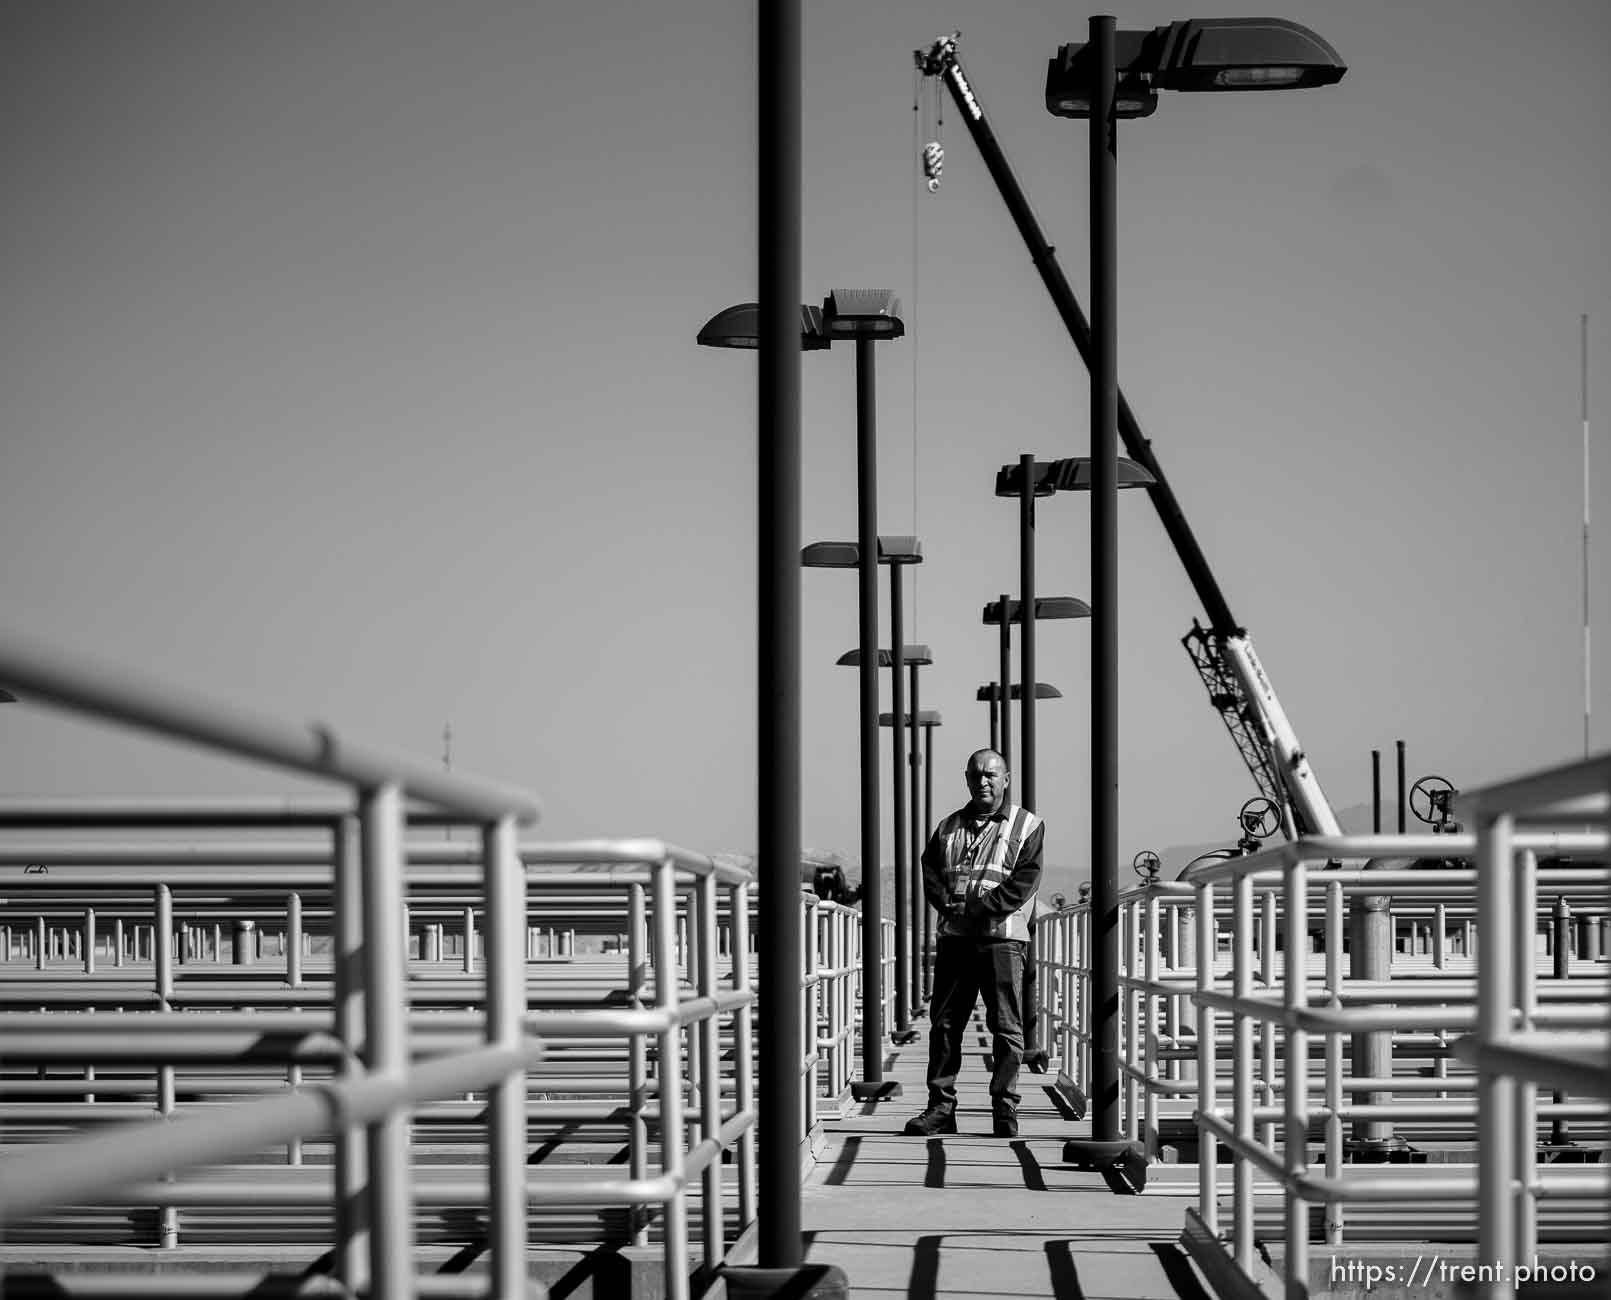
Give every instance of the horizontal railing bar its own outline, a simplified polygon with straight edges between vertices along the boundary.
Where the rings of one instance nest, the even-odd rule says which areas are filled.
[[[184,742],[194,743],[240,757],[253,758],[309,775],[347,782],[366,790],[395,785],[414,798],[488,821],[511,816],[524,825],[538,820],[539,802],[528,792],[482,780],[463,777],[346,741],[322,723],[301,727],[253,715],[221,701],[210,700],[107,665],[79,659],[57,648],[31,644],[14,635],[0,635],[0,678],[28,704],[44,703]]]
[[[1278,879],[1282,869],[1301,861],[1316,865],[1335,859],[1345,861],[1368,859],[1400,860],[1413,858],[1440,859],[1475,856],[1478,838],[1472,832],[1437,835],[1407,835],[1309,836],[1265,848],[1251,855],[1203,862],[1186,869],[1183,883],[1221,882],[1267,871]],[[1518,832],[1514,838],[1514,848],[1545,854],[1604,852],[1611,839],[1603,830],[1556,832],[1536,830]],[[1322,883],[1332,872],[1318,871],[1311,884]],[[1359,873],[1386,876],[1387,871]]]
[[[1607,791],[1611,789],[1611,755],[1601,755],[1593,759],[1576,760],[1461,793],[1455,801],[1463,817],[1473,818],[1484,808],[1524,809],[1532,816],[1553,812],[1563,804],[1574,804],[1570,817],[1587,814],[1604,816],[1609,812]],[[1577,804],[1589,800],[1587,808]]]
[[[146,1177],[152,1168],[178,1171],[246,1154],[289,1139],[327,1134],[378,1119],[411,1103],[485,1086],[540,1063],[544,1051],[539,1041],[529,1041],[517,1047],[486,1046],[454,1056],[415,1064],[403,1075],[373,1075],[305,1085],[302,1090],[226,1108],[214,1114],[159,1123],[138,1122],[92,1138],[55,1145],[50,1163],[32,1160],[27,1152],[0,1158],[0,1218],[33,1217],[40,1212],[85,1196],[116,1196],[129,1180]]]
[[[158,1300],[351,1300],[356,1294],[332,1275],[315,1273],[275,1273],[174,1270],[114,1271],[61,1270],[50,1274],[27,1274],[9,1268],[4,1275],[4,1293],[8,1300],[122,1300],[148,1296]],[[486,1278],[475,1277],[475,1289],[466,1291],[467,1297],[486,1295]],[[417,1286],[417,1293],[424,1299],[437,1300],[427,1288]]]
[[[1567,1087],[1599,1096],[1611,1097],[1611,1069],[1606,1065],[1611,1054],[1611,1036],[1604,1034],[1565,1035],[1532,1032],[1514,1034],[1503,1040],[1484,1044],[1470,1037],[1453,1044],[1452,1051],[1459,1060],[1486,1070],[1498,1071],[1558,1087]]]

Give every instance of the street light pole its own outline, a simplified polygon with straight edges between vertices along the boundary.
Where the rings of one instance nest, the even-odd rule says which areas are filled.
[[[1102,1142],[1119,1138],[1118,858],[1117,837],[1118,797],[1117,749],[1118,741],[1117,330],[1116,227],[1117,223],[1114,17],[1094,14],[1089,20],[1092,73],[1089,141],[1091,322],[1090,421],[1093,478],[1090,541],[1092,573],[1092,902],[1091,931],[1093,940],[1091,1137]]]
[[[891,614],[892,747],[895,946],[895,966],[893,984],[895,1011],[894,1041],[904,1045],[918,1036],[910,1027],[910,1000],[908,994],[911,966],[910,944],[907,922],[909,879],[907,832],[906,786],[900,770],[905,758],[906,725],[903,668],[904,655],[903,596],[900,564],[890,564]]]
[[[999,640],[999,681],[1001,692],[1000,723],[1000,741],[999,752],[1009,773],[1012,769],[1011,740],[1011,705],[1010,621],[1007,615],[1011,599],[1009,593],[1001,593],[999,607],[1002,612]]]
[[[862,932],[862,1085],[874,1094],[882,1080],[881,928],[882,912],[880,857],[881,847],[877,739],[878,692],[877,679],[877,476],[875,390],[873,342],[870,338],[856,338],[858,554],[859,740],[861,786]]]
[[[1118,644],[1117,494],[1120,478],[1117,450],[1121,408],[1117,377],[1117,119],[1151,115],[1161,89],[1194,92],[1261,91],[1335,84],[1347,72],[1336,51],[1308,29],[1286,20],[1269,18],[1192,19],[1142,31],[1116,32],[1112,16],[1092,15],[1087,44],[1064,46],[1048,68],[1047,109],[1057,115],[1089,120],[1091,335],[1087,358],[1090,374],[1093,606],[1092,739],[1092,1140],[1082,1158],[1118,1159],[1131,1190],[1145,1183],[1145,1152],[1136,1144],[1118,1156],[1118,1034],[1117,830]],[[1225,617],[1227,637],[1233,626],[1219,594],[1177,510],[1172,507],[1163,516],[1213,619]],[[1165,486],[1144,442],[1131,448],[1156,479],[1161,512]],[[1073,1143],[1065,1145],[1065,1160],[1076,1156]],[[1120,37],[1124,54],[1122,82],[1119,76]],[[1127,439],[1134,420],[1125,409]],[[1061,307],[1072,295],[1058,294]]]
[[[923,722],[920,710],[919,665],[913,661],[909,666],[911,723],[908,763],[910,787],[911,851],[908,921],[912,951],[907,993],[911,1016],[919,1015],[923,1004],[921,988],[922,942],[923,917],[926,912],[921,872],[921,857],[925,847],[926,831],[919,800],[922,757],[919,740]]]
[[[924,840],[933,827],[933,777],[934,771],[933,728],[941,723],[940,713],[935,712],[931,723],[925,723],[924,790]],[[922,916],[923,951],[925,955],[922,974],[922,998],[926,1003],[932,990],[932,966],[934,913],[927,908],[920,897],[918,901]]]
[[[798,1170],[802,1092],[799,1058],[803,1019],[798,979],[802,963],[799,924],[800,803],[800,493],[801,21],[799,0],[759,6],[759,199],[758,568],[757,702],[759,759],[757,829],[761,953],[758,990],[760,1077],[768,1112],[759,1135],[758,1256],[762,1266],[797,1268],[803,1261]]]
[[[1023,683],[1037,683],[1036,665],[1035,554],[1034,536],[1035,518],[1035,460],[1032,453],[1023,453],[1019,460],[1020,482],[1019,536],[1020,564],[1020,595],[1022,622],[1020,678]],[[1021,733],[1022,771],[1017,781],[1018,803],[1032,811],[1038,809],[1035,786],[1036,723],[1035,692],[1027,689],[1023,696],[1021,707]]]

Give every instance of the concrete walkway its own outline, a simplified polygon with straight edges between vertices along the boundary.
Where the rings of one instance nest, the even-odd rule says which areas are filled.
[[[834,1264],[846,1271],[852,1296],[901,1296],[913,1300],[966,1300],[970,1297],[1058,1297],[1091,1300],[1205,1300],[1209,1293],[1177,1244],[1191,1198],[1163,1190],[1117,1196],[1096,1173],[1078,1171],[1062,1163],[1065,1139],[1089,1136],[1089,1122],[1066,1119],[1052,1099],[1050,1075],[1023,1074],[1019,1138],[993,1139],[984,1058],[989,1041],[978,1024],[979,1056],[970,1049],[959,1082],[958,1134],[926,1139],[901,1135],[905,1121],[924,1108],[927,1025],[919,1042],[889,1051],[885,1076],[902,1084],[903,1095],[887,1102],[856,1104],[844,1118],[826,1122],[826,1146],[803,1186],[802,1221],[808,1242],[807,1263]]]

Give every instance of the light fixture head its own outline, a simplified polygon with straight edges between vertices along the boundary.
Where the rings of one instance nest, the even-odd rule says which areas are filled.
[[[859,565],[860,550],[859,543],[851,541],[826,541],[810,543],[801,550],[801,562],[804,567],[840,568],[855,568]],[[883,564],[908,564],[921,563],[923,559],[921,542],[917,537],[902,535],[886,535],[878,537],[878,563]]]
[[[1051,478],[1057,491],[1088,491],[1092,489],[1093,473],[1093,460],[1088,457],[1069,457],[1054,462]],[[1135,461],[1125,457],[1117,457],[1117,481],[1120,489],[1149,486],[1155,483],[1155,477]]]
[[[1051,596],[1035,598],[1035,616],[1037,620],[1052,619],[1085,618],[1091,616],[1091,609],[1087,603],[1076,598],[1064,596]],[[1002,619],[1002,601],[998,599],[983,605],[982,621],[985,625],[1000,626]],[[1008,623],[1017,624],[1023,622],[1023,608],[1021,600],[1009,599],[1007,603]]]
[[[933,663],[930,647],[924,644],[905,644],[902,649],[901,662],[905,665],[927,666]],[[859,648],[853,648],[840,656],[835,663],[840,666],[860,666],[862,660]],[[890,650],[884,646],[876,650],[876,665],[881,668],[891,667],[894,661]]]
[[[824,330],[833,338],[859,338],[890,339],[904,336],[904,323],[900,317],[900,303],[893,291],[886,289],[835,289],[827,297],[821,310]]]
[[[756,350],[760,344],[759,304],[751,302],[731,306],[716,314],[698,331],[697,342],[702,346]],[[802,304],[800,310],[801,350],[818,350],[828,348],[832,341],[824,329],[821,308]]]
[[[920,709],[915,716],[908,710],[904,715],[905,725],[909,727],[916,726],[936,726],[941,725],[941,716],[938,710]],[[891,711],[879,713],[879,725],[892,727],[894,722],[894,713]]]
[[[979,687],[976,693],[976,700],[981,702],[993,700],[999,702],[1002,694],[1000,684],[996,682],[990,682]],[[1040,682],[1036,684],[1034,694],[1036,699],[1058,699],[1063,697],[1060,689],[1048,683]],[[1013,683],[1009,689],[1009,697],[1013,700],[1021,700],[1023,696],[1023,687],[1021,683]]]
[[[1115,31],[1116,118],[1148,116],[1156,107],[1156,91],[1217,92],[1319,87],[1339,82],[1347,70],[1336,50],[1309,28],[1280,18],[1251,17],[1184,20],[1145,31]],[[1063,45],[1049,62],[1044,99],[1048,110],[1057,116],[1090,118],[1093,55],[1088,43]]]

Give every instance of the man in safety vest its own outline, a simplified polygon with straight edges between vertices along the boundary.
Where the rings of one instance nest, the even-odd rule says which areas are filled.
[[[990,1085],[994,1136],[1017,1136],[1017,1082],[1025,1052],[1023,990],[1035,896],[1041,878],[1044,828],[1039,816],[1006,800],[1010,777],[1001,754],[984,748],[971,755],[964,773],[971,800],[939,823],[922,855],[925,896],[939,914],[930,1015],[927,1110],[905,1124],[905,1134],[919,1136],[956,1132],[956,1078],[962,1062],[964,1034],[976,1003],[982,993],[994,1064]]]

